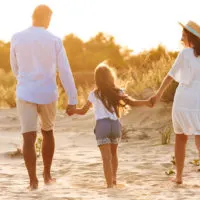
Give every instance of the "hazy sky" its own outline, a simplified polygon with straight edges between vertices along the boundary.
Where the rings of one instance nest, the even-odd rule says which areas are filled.
[[[115,38],[117,43],[132,49],[137,52],[154,47],[161,43],[171,50],[177,50],[179,47],[179,42],[181,35],[181,29],[177,22],[180,21],[184,23],[189,20],[193,20],[200,24],[200,0],[0,0],[0,25],[1,23],[0,40],[9,41],[13,33],[22,30],[31,25],[31,17],[34,7],[40,4],[44,3],[50,6],[54,12],[51,25],[49,29],[51,31],[58,36],[62,37],[72,32],[85,41],[100,31],[113,35]]]

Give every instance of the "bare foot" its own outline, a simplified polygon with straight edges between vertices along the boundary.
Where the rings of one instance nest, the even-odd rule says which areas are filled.
[[[172,179],[171,180],[171,181],[177,184],[182,184],[182,180],[179,180],[176,178]]]
[[[30,185],[26,188],[30,191],[37,190],[38,188],[38,180],[35,181],[30,183]]]
[[[117,185],[117,184],[116,180],[113,180],[113,185]]]
[[[113,184],[111,185],[107,185],[107,188],[113,188]]]
[[[47,185],[50,185],[56,182],[56,179],[51,177],[51,175],[45,175],[43,174],[44,179],[44,183]]]

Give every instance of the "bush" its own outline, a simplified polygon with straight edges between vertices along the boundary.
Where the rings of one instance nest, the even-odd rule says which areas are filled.
[[[124,55],[124,61],[121,60],[120,63],[123,63],[126,59],[126,65],[120,67],[118,71],[119,83],[121,87],[125,88],[128,94],[134,97],[141,98],[141,99],[146,98],[143,94],[146,88],[150,88],[151,90],[156,91],[159,87],[164,77],[165,77],[172,65],[176,56],[176,53],[168,52],[162,47],[160,46],[156,49],[151,50],[148,52],[146,51],[138,55],[130,56],[128,51],[128,54],[122,53],[121,56]],[[16,82],[15,78],[12,73],[0,69],[0,93],[1,91],[0,100],[0,107],[16,107],[15,98],[15,92]],[[75,81],[78,89],[79,105],[83,105],[83,103],[87,100],[88,94],[94,87],[94,72],[87,66],[81,66],[86,70],[82,71],[76,72],[74,74]],[[84,45],[80,41],[73,37],[73,40],[77,41],[76,43],[85,47],[89,49],[93,48],[98,49],[100,44],[107,47],[110,45],[112,46],[114,45],[114,41],[112,37],[105,40],[103,40],[99,43],[95,41],[99,38],[97,37],[94,41],[94,38],[89,42]],[[59,92],[58,108],[61,109],[66,108],[67,102],[67,98],[60,81],[57,77]],[[162,99],[164,101],[173,101],[174,94],[177,86],[174,82],[166,91]],[[93,58],[95,63],[99,58],[93,56],[91,57],[87,57],[87,62],[91,62]],[[71,49],[72,52],[82,52],[81,48],[76,48]],[[73,57],[73,53],[71,53],[69,57]],[[113,49],[121,48],[117,46]],[[73,47],[72,43],[70,47]],[[129,65],[129,68],[125,67]]]
[[[155,61],[151,62],[150,59],[147,63],[146,67],[145,72],[141,73],[142,70],[143,72],[143,65],[139,66],[134,66],[130,68],[129,68],[128,72],[124,72],[121,76],[121,83],[126,89],[128,93],[139,98],[143,98],[142,94],[146,88],[150,88],[156,91],[159,87],[162,82],[162,81],[167,74],[171,67],[174,61],[174,59],[170,57],[163,56],[157,61]],[[162,100],[167,101],[173,101],[174,94],[177,86],[177,82],[170,85],[170,86],[166,91],[163,96]]]

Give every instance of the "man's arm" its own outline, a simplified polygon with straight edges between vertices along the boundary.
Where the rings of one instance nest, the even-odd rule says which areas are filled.
[[[77,92],[73,76],[71,70],[66,53],[63,45],[61,40],[59,39],[58,39],[56,51],[57,55],[57,63],[59,74],[61,81],[66,93],[67,93],[68,97],[68,102],[71,108],[73,108],[72,105],[76,105],[77,103]],[[68,109],[69,111],[69,108]]]
[[[19,75],[18,74],[18,68],[15,49],[15,44],[14,37],[12,37],[10,45],[10,62],[11,68],[15,76]]]

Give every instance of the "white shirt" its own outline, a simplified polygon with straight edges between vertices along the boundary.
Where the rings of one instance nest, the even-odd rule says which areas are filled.
[[[48,104],[57,100],[58,96],[58,93],[56,81],[57,66],[62,84],[64,88],[68,95],[69,100],[69,104],[77,104],[77,92],[72,74],[65,50],[62,43],[61,39],[60,39],[41,27],[31,27],[27,29],[14,35],[11,40],[10,59],[12,71],[13,71],[17,79],[17,83],[16,94],[17,98],[34,103],[39,104]]]
[[[99,98],[97,98],[93,90],[89,95],[88,100],[93,104],[95,115],[95,119],[97,120],[101,119],[108,118],[112,120],[117,120],[118,118],[115,112],[112,113],[109,111],[107,109]]]

